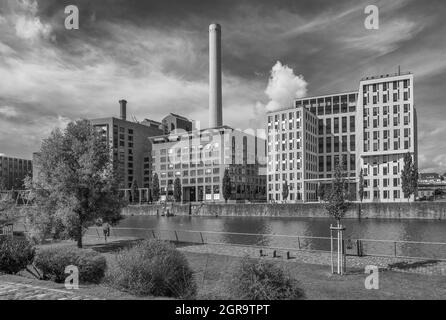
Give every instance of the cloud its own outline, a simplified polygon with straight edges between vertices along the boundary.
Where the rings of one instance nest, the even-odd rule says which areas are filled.
[[[0,117],[12,118],[17,117],[18,114],[14,107],[6,106],[1,106],[0,109]]]
[[[15,28],[17,36],[23,39],[28,40],[36,39],[40,35],[44,37],[44,38],[48,38],[51,32],[51,26],[48,24],[43,24],[38,17],[34,17],[18,16],[16,21]]]
[[[10,0],[6,2],[6,6],[4,10],[0,10],[0,12],[4,12],[7,14],[0,15],[0,23],[4,33],[5,25],[9,24],[14,26],[15,36],[21,39],[33,42],[41,37],[45,39],[50,39],[54,40],[54,36],[51,36],[52,30],[51,24],[42,22],[38,14],[39,9],[37,0]]]
[[[404,19],[393,19],[392,21],[386,24],[381,24],[379,30],[370,30],[360,29],[359,35],[352,34],[351,36],[340,38],[346,48],[357,50],[370,51],[375,52],[381,55],[384,55],[393,51],[399,48],[400,43],[411,39],[424,29],[424,25],[417,22]]]
[[[291,107],[294,99],[304,97],[307,92],[307,84],[302,75],[295,75],[293,70],[285,64],[284,66],[279,60],[273,67],[270,74],[268,85],[265,91],[270,100],[265,107],[267,111],[274,111],[283,108]]]

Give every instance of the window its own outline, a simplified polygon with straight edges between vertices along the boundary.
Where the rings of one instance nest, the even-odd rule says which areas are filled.
[[[339,133],[339,118],[334,118],[334,133]]]
[[[355,151],[355,135],[350,135],[350,151]]]
[[[342,132],[345,133],[347,132],[347,117],[342,117]]]
[[[326,134],[330,134],[331,132],[331,118],[327,118],[329,119],[326,119]]]
[[[331,153],[331,137],[327,137],[326,140],[326,151],[327,153]]]
[[[339,136],[335,136],[334,139],[334,150],[335,154],[337,152],[339,152]]]
[[[350,132],[355,132],[355,116],[350,116]]]
[[[319,153],[323,153],[324,152],[323,150],[324,144],[324,140],[323,138],[319,138]]]

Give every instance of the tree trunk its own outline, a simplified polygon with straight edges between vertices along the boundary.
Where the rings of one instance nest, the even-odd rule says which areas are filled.
[[[82,238],[82,221],[80,221],[78,226],[77,239],[77,246],[78,248],[82,248],[83,247]]]

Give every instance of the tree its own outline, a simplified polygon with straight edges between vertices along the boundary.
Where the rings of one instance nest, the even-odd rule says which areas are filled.
[[[157,173],[156,172],[153,176],[152,183],[152,198],[154,202],[155,202],[159,201],[160,197],[160,188],[159,181]]]
[[[174,198],[176,202],[181,202],[182,196],[182,188],[181,181],[179,177],[177,177],[174,182]]]
[[[134,203],[139,202],[139,191],[138,184],[136,179],[134,179],[132,183],[131,188],[132,202]]]
[[[435,189],[433,193],[434,199],[437,199],[437,197],[441,197],[443,194],[443,190],[438,188],[436,189]]]
[[[340,222],[348,208],[350,204],[348,201],[348,196],[347,183],[344,176],[340,162],[335,166],[335,170],[331,188],[328,192],[326,199],[325,208],[329,215],[336,219],[338,226],[340,226]]]
[[[32,211],[40,217],[34,217],[33,222],[39,224],[44,223],[47,228],[57,224],[62,226],[68,237],[76,240],[78,248],[82,248],[82,237],[85,230],[100,220],[114,225],[122,218],[121,209],[126,203],[119,195],[118,183],[110,154],[109,145],[87,120],[81,120],[69,123],[65,130],[55,129],[48,138],[43,140],[40,152],[38,184],[30,186],[35,194],[34,202],[36,209]]]
[[[289,195],[289,189],[287,181],[286,180],[283,184],[282,191],[282,196],[284,201],[286,201]]]
[[[318,194],[320,201],[324,201],[326,196],[326,189],[325,184],[321,183],[319,183],[318,186]]]
[[[232,194],[232,186],[231,179],[228,168],[226,168],[224,174],[223,180],[222,184],[223,182],[222,188],[223,186],[223,196],[225,200],[225,204],[226,202],[227,204],[228,198],[229,200]]]
[[[364,179],[363,170],[361,167],[359,178],[359,191],[358,189],[359,198],[361,202],[362,203],[364,196]]]
[[[418,181],[418,170],[413,162],[411,154],[409,152],[404,155],[404,165],[402,173],[401,171],[401,176],[402,190],[405,198],[407,198],[410,202],[410,196],[416,192]]]
[[[2,190],[6,190],[8,189],[7,185],[8,186],[6,177],[0,176],[0,191]]]

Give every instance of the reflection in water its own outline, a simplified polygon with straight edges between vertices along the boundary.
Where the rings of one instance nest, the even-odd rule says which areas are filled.
[[[286,217],[282,218],[266,217],[192,217],[188,216],[166,217],[142,216],[134,216],[125,218],[118,227],[135,228],[146,228],[160,230],[187,230],[258,234],[257,236],[202,233],[205,241],[213,242],[296,248],[300,245],[302,248],[313,249],[329,249],[329,242],[323,239],[319,240],[300,238],[293,238],[264,236],[265,234],[319,237],[329,237],[329,225],[335,223],[334,219],[316,218],[292,218]],[[446,221],[409,220],[351,219],[346,219],[342,221],[346,228],[346,239],[363,239],[394,240],[436,242],[446,242]],[[439,250],[446,251],[446,247],[437,248],[419,245],[397,244],[397,255],[422,255],[422,253],[434,253]],[[391,242],[382,244],[370,243],[366,244],[368,249],[387,253],[394,254],[394,244]],[[189,241],[201,242],[201,236],[198,232],[194,234],[183,232],[178,232],[180,238]],[[127,231],[126,235],[138,235],[133,231]],[[174,240],[174,236],[172,232],[168,235]],[[138,232],[139,236],[145,232]]]

